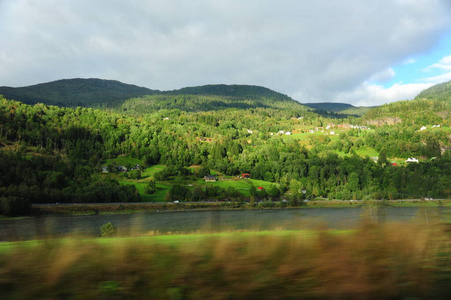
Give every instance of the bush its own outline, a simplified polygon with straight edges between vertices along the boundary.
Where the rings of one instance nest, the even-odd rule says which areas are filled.
[[[4,197],[0,198],[0,214],[2,214],[8,216],[26,215],[30,212],[31,208],[31,203],[27,200],[26,199],[21,197],[10,196],[8,197]]]
[[[108,222],[100,227],[101,235],[101,237],[111,237],[116,235],[116,227],[110,222]]]

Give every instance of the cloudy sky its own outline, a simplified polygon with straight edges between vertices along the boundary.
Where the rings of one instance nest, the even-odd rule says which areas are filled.
[[[69,78],[93,78],[112,79],[153,89],[170,90],[184,87],[218,83],[260,85],[288,95],[301,102],[343,102],[366,106],[413,98],[418,92],[436,83],[451,80],[451,0],[383,0],[373,1],[351,0],[217,0],[130,0],[0,0],[0,86],[23,86]]]

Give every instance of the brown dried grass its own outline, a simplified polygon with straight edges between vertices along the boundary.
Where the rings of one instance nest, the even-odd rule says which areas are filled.
[[[446,277],[450,270],[448,234],[438,226],[420,227],[407,224],[390,224],[381,226],[366,225],[347,235],[338,235],[326,230],[319,230],[308,238],[300,234],[238,235],[219,236],[215,235],[188,243],[161,243],[149,238],[92,240],[71,239],[40,241],[32,246],[20,243],[0,255],[0,290],[3,294],[2,299],[328,299],[393,299],[413,297],[430,299],[450,296]]]

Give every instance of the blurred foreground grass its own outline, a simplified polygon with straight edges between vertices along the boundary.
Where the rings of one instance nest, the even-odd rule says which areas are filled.
[[[1,299],[327,299],[449,299],[451,295],[451,270],[449,234],[444,225],[418,225],[402,223],[377,225],[365,224],[355,230],[349,231],[307,230],[302,231],[227,232],[223,233],[89,239],[75,238],[8,243],[0,243],[0,283]]]

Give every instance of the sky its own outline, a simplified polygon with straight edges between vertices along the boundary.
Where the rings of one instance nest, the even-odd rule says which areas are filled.
[[[188,1],[178,0],[0,0],[0,86],[20,87],[69,78],[98,78],[114,80],[158,90],[172,90],[184,87],[211,84],[246,84],[263,86],[287,95],[302,103],[315,102],[342,102],[360,106],[372,106],[402,100],[412,99],[422,90],[438,83],[451,80],[451,0],[383,0],[373,1],[351,0],[192,0]]]

